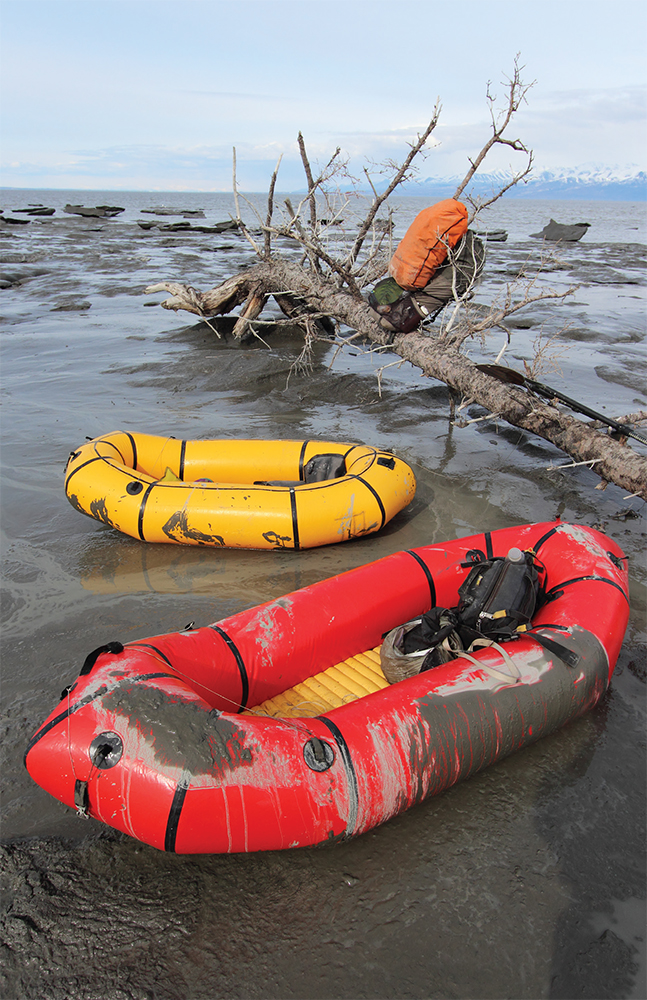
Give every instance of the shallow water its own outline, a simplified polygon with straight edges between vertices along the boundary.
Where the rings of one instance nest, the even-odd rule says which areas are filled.
[[[251,261],[250,247],[235,234],[188,234],[139,229],[142,207],[161,204],[206,209],[202,226],[226,219],[233,208],[230,196],[3,191],[4,212],[38,202],[58,208],[55,216],[20,226],[0,225],[0,271],[20,280],[1,290],[4,333],[2,453],[4,845],[11,896],[4,918],[7,997],[95,998],[274,997],[643,997],[644,980],[645,658],[645,504],[611,485],[601,492],[589,469],[555,470],[569,459],[539,438],[490,420],[461,426],[449,424],[447,390],[404,363],[384,370],[380,396],[376,371],[397,358],[349,350],[334,359],[331,345],[316,344],[310,377],[290,371],[302,341],[289,331],[240,345],[188,317],[148,307],[163,296],[143,296],[145,285],[168,278],[207,288]],[[92,648],[112,639],[128,640],[210,621],[400,549],[556,515],[606,530],[630,556],[632,616],[611,689],[597,710],[555,735],[351,843],[331,849],[251,856],[188,858],[162,855],[80,819],[33,785],[21,763],[25,745]],[[75,512],[61,489],[66,455],[86,438],[119,428],[181,437],[287,437],[361,441],[393,450],[412,465],[419,483],[415,501],[377,537],[301,553],[216,551],[139,543]],[[511,364],[533,357],[535,340],[563,329],[558,367],[538,377],[612,417],[645,407],[645,207],[623,203],[513,202],[493,209],[482,228],[507,228],[509,242],[491,245],[478,301],[490,301],[540,245],[528,237],[550,219],[593,223],[585,239],[564,249],[539,280],[543,287],[582,286],[564,304],[538,303],[521,313],[505,356]],[[124,205],[126,212],[110,221],[61,215],[65,202]],[[424,202],[399,199],[396,238]],[[504,342],[499,332],[490,349],[474,344],[470,355],[492,359]],[[465,408],[462,418],[479,417],[479,408]]]

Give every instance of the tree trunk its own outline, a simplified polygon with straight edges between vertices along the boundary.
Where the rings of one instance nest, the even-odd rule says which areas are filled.
[[[629,493],[647,499],[647,458],[636,453],[626,442],[596,429],[518,387],[506,385],[482,372],[455,347],[434,336],[414,332],[406,335],[396,335],[389,349],[423,371],[426,376],[443,381],[454,393],[489,410],[493,416],[537,435],[554,444],[577,462],[593,462],[593,469],[604,482],[612,482]],[[166,290],[174,296],[161,304],[167,309],[184,309],[206,318],[225,313],[249,298],[247,315],[237,321],[236,336],[242,336],[264,297],[274,295],[279,304],[291,303],[289,311],[294,317],[294,303],[298,302],[302,313],[330,316],[375,344],[388,345],[390,337],[375,321],[365,301],[346,292],[336,290],[332,281],[300,266],[276,257],[253,267],[205,293],[174,283],[163,283],[149,287],[146,292]]]

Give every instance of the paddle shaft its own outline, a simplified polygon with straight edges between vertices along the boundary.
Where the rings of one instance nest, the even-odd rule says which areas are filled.
[[[576,401],[555,389],[527,377],[515,370],[507,367],[493,364],[481,364],[476,366],[480,370],[500,380],[511,384],[522,385],[549,399],[557,398],[574,410],[606,424],[618,432],[647,444],[647,437],[636,432],[626,424],[621,423],[603,415],[587,406]]]
[[[557,398],[574,410],[606,424],[624,435],[632,437],[644,444],[647,444],[647,437],[641,435],[632,430],[628,425],[620,423],[597,412],[583,404],[572,399],[566,395],[543,384],[522,376],[525,385],[529,388],[547,398]]]

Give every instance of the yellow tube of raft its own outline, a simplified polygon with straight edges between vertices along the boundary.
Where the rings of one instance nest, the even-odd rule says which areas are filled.
[[[258,549],[305,549],[359,537],[379,530],[414,498],[416,485],[410,466],[390,453],[360,444],[312,441],[258,440],[181,440],[117,430],[87,442],[70,454],[65,475],[65,493],[74,508],[141,541]],[[313,458],[330,456],[337,469],[337,477],[308,483],[305,478]]]

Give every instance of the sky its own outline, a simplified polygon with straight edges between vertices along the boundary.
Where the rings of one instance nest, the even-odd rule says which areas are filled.
[[[461,176],[492,131],[486,95],[488,81],[501,102],[518,53],[524,82],[534,83],[508,134],[534,149],[536,169],[559,170],[587,166],[645,169],[647,162],[647,4],[642,0],[463,0],[459,3],[446,0],[174,0],[0,0],[0,185],[12,187],[110,190],[231,191],[233,146],[237,151],[237,177],[241,190],[264,191],[280,154],[279,190],[304,186],[296,141],[301,130],[313,164],[324,164],[339,145],[357,176],[366,164],[401,159],[431,118],[438,99],[443,109],[420,172],[422,177]],[[508,147],[489,159],[486,170],[506,170],[519,164]]]

